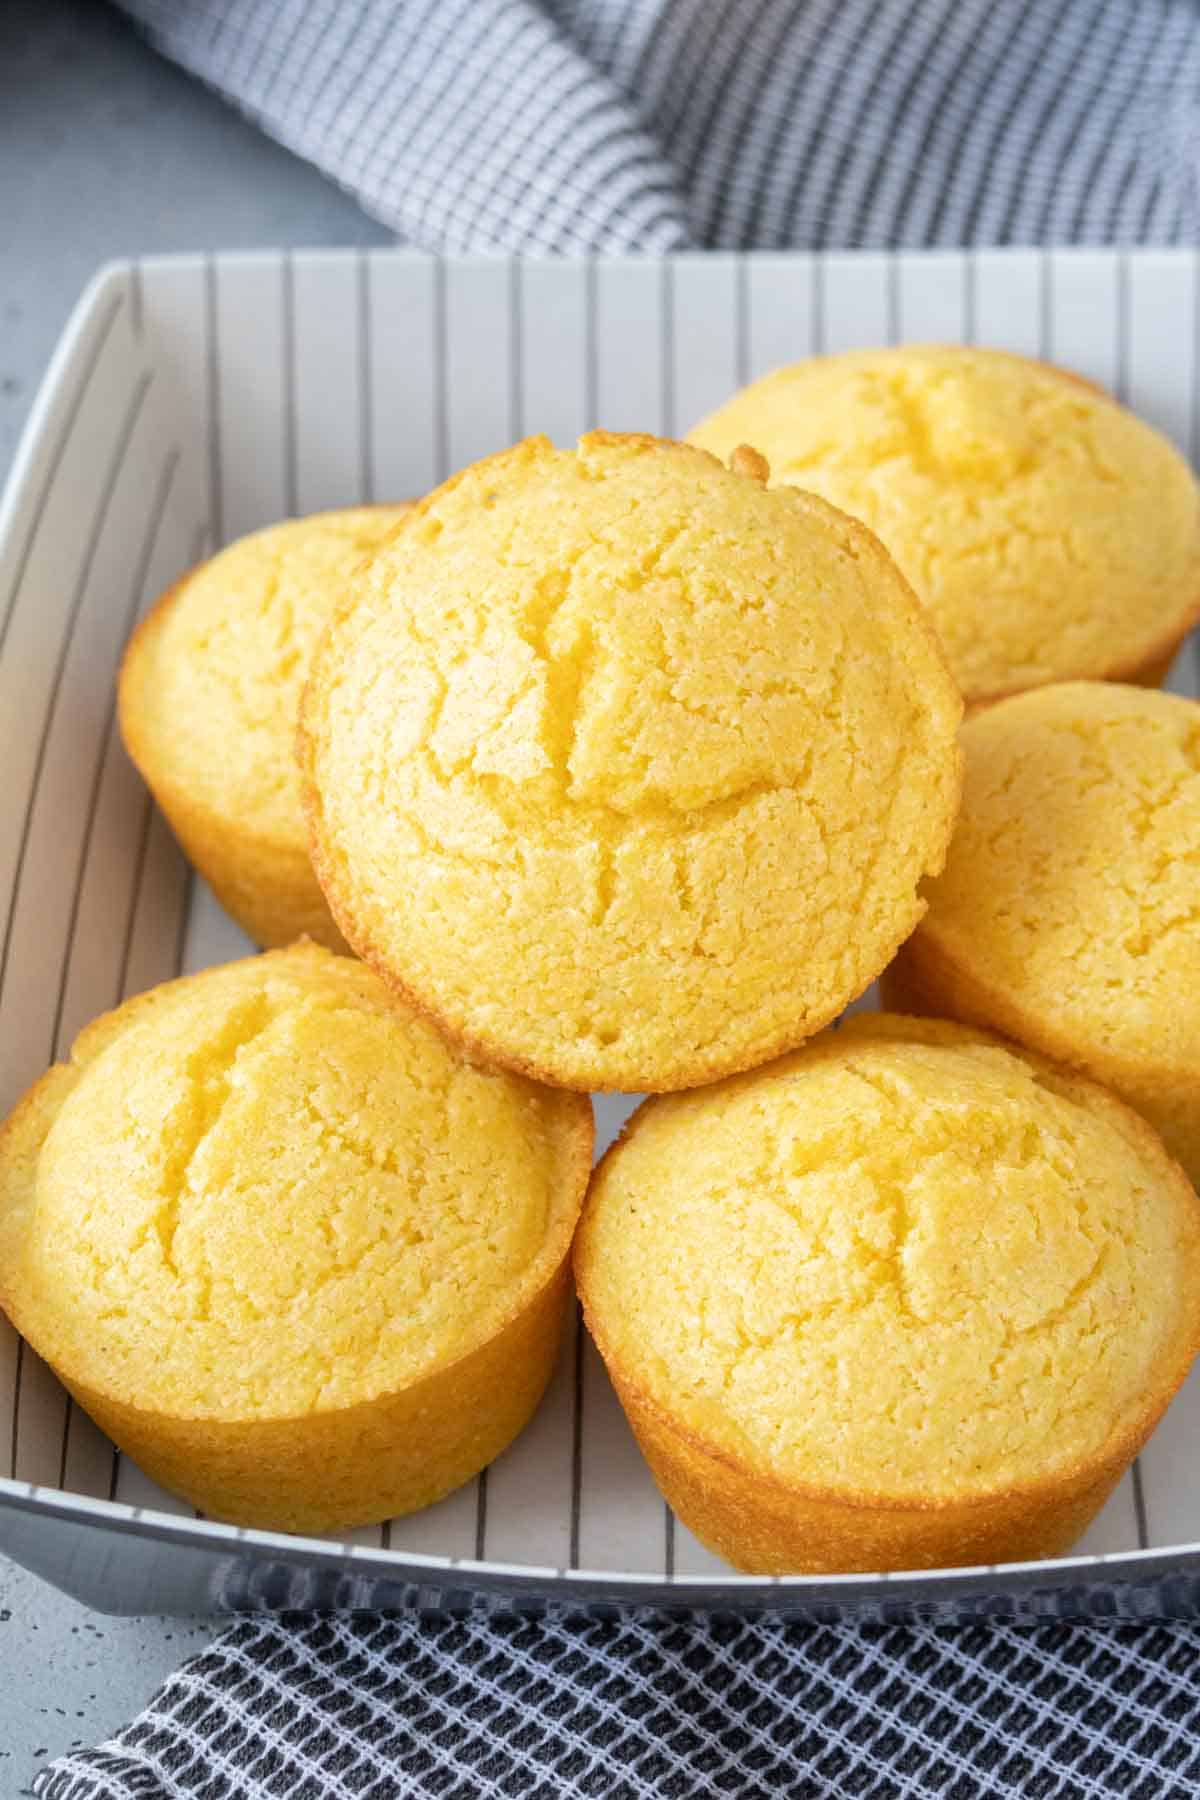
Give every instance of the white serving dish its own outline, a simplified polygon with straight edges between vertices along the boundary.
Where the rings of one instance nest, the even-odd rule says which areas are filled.
[[[1198,260],[1190,253],[1036,252],[718,256],[594,262],[437,260],[390,251],[172,259],[108,266],[81,300],[41,389],[0,512],[0,1106],[4,1111],[92,1016],[147,985],[247,950],[246,941],[187,870],[120,746],[113,717],[114,673],[135,617],[185,567],[219,543],[288,513],[421,493],[461,464],[537,429],[568,443],[588,425],[678,433],[750,375],[813,350],[903,339],[976,340],[1058,359],[1109,385],[1191,453],[1196,443]],[[592,1347],[573,1333],[550,1395],[522,1439],[480,1479],[426,1513],[335,1543],[236,1530],[196,1517],[113,1450],[0,1319],[0,1548],[79,1596],[109,1611],[193,1611],[239,1606],[655,1603],[826,1614],[851,1608],[879,1616],[1200,1611],[1200,1378],[1193,1379],[1072,1560],[1017,1568],[773,1581],[735,1576],[674,1521],[652,1485]],[[610,1098],[599,1103],[604,1142],[629,1106]],[[1195,692],[1190,646],[1174,685]]]

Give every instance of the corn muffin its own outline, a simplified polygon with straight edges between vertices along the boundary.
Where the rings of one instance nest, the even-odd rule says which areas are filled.
[[[731,471],[702,451],[649,438],[592,433],[567,451],[535,438],[464,471],[428,498],[360,575],[319,648],[302,710],[300,752],[317,872],[339,926],[354,949],[454,1036],[508,1067],[569,1087],[657,1090],[688,1086],[757,1063],[811,1035],[867,986],[919,919],[918,880],[941,865],[958,799],[960,700],[923,611],[883,550],[860,525],[796,490],[767,491],[762,459],[747,453]]]
[[[1200,1200],[1147,1124],[1101,1088],[983,1033],[944,1022],[865,1013],[771,1066],[695,1093],[648,1100],[595,1174],[576,1244],[575,1270],[586,1319],[655,1478],[680,1519],[709,1547],[751,1573],[866,1571],[999,1562],[1060,1554],[1078,1537],[1157,1422],[1200,1346]]]
[[[183,847],[229,913],[257,943],[278,947],[306,934],[334,949],[344,949],[312,872],[294,762],[294,741],[299,699],[315,642],[356,565],[391,533],[406,510],[404,505],[333,512],[284,522],[239,540],[177,581],[140,625],[126,651],[119,686],[120,720],[125,744]]]
[[[363,965],[304,943],[164,985],[97,1020],[22,1101],[0,1135],[0,1305],[99,1426],[153,1478],[213,1516],[248,1526],[322,1532],[389,1518],[435,1501],[492,1460],[527,1422],[552,1369],[569,1287],[568,1253],[590,1167],[592,1124],[586,1100],[471,1064],[393,999]]]
[[[949,347],[907,347],[836,354],[782,369],[748,386],[692,432],[690,440],[721,455],[744,440],[765,453],[777,481],[800,484],[861,519],[878,534],[931,612],[969,706],[1015,691],[1074,677],[1161,681],[1180,641],[1200,612],[1200,510],[1193,473],[1167,440],[1094,386],[1067,372],[1003,352]]]
[[[970,721],[963,734],[967,773],[962,813],[943,876],[928,887],[929,914],[884,980],[894,1004],[992,1027],[1107,1084],[1148,1118],[1195,1181],[1200,1182],[1200,1017],[1193,999],[1200,989],[1200,708],[1191,700],[1114,684],[1075,682],[1014,698]]]

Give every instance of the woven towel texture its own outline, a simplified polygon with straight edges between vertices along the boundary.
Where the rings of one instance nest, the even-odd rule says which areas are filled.
[[[325,170],[409,242],[443,250],[661,251],[667,248],[1195,241],[1200,223],[1200,11],[1191,0],[540,0],[123,0],[160,48],[219,89],[275,137]]]
[[[1200,1660],[1191,1626],[980,1625],[958,1628],[816,1626],[772,1620],[682,1620],[647,1612],[591,1622],[552,1612],[540,1620],[479,1614],[460,1619],[292,1616],[277,1622],[248,1617],[169,1680],[146,1713],[108,1745],[54,1763],[34,1784],[39,1800],[266,1800],[396,1800],[410,1796],[593,1796],[607,1800],[681,1800],[710,1795],[870,1800],[946,1795],[951,1800],[1081,1800],[1100,1795],[1149,1800],[1200,1792]]]

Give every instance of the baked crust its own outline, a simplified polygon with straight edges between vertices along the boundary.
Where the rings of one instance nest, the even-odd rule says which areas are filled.
[[[347,853],[332,822],[322,757],[326,740],[322,712],[328,695],[342,679],[342,628],[361,598],[355,593],[335,612],[313,662],[301,709],[296,748],[314,868],[337,925],[353,949],[407,1002],[471,1052],[539,1080],[577,1090],[668,1091],[693,1086],[755,1066],[812,1036],[864,991],[911,931],[924,910],[913,883],[897,897],[889,919],[874,916],[854,934],[862,963],[853,980],[811,1006],[789,996],[786,1016],[742,1041],[738,994],[730,994],[725,1011],[728,1024],[705,1043],[689,1041],[686,1026],[671,1030],[671,1043],[648,1054],[629,1054],[618,1041],[600,1046],[564,1031],[559,1042],[537,1046],[518,1026],[493,1016],[485,1025],[479,1008],[458,1000],[438,974],[461,976],[461,959],[446,948],[441,971],[417,963],[411,936],[398,930],[381,942],[381,890],[365,899],[354,856]],[[908,853],[913,870],[941,868],[961,789],[961,763],[952,732],[962,707],[927,615],[876,539],[863,526],[808,496],[795,496],[798,505],[880,576],[921,660],[928,785]],[[531,440],[462,471],[412,509],[391,543],[399,547],[426,527],[442,529],[432,513],[467,482],[481,490],[499,485],[514,469],[556,454],[544,440]],[[668,450],[713,464],[716,459],[649,436],[594,432],[581,442],[588,453],[639,454]],[[548,979],[539,1001],[542,1021],[571,1004],[564,981]],[[574,949],[577,969],[588,970],[590,953],[604,938],[581,927]],[[743,458],[745,481],[761,486],[761,458]],[[419,874],[397,877],[397,902],[403,908]],[[505,931],[505,909],[498,899],[492,912],[497,943]],[[777,976],[779,994],[798,972],[781,966]],[[659,1003],[676,972],[664,960]]]
[[[1118,432],[1131,433],[1126,458],[1150,446],[1151,431],[1097,381],[1032,356],[952,344],[913,344],[812,357],[749,384],[693,428],[688,440],[720,453],[742,436],[783,467],[790,451],[798,460],[782,479],[816,490],[873,524],[940,623],[950,659],[972,713],[1016,693],[1061,680],[1124,680],[1157,687],[1200,612],[1200,493],[1196,493],[1185,561],[1181,510],[1186,464],[1160,436],[1156,482],[1146,462],[1127,503],[1109,490],[1124,462]],[[1022,444],[1019,408],[1010,419],[985,391],[989,370],[1004,366],[1028,387],[1032,372],[1108,400],[1108,422],[1096,444],[1088,436],[1097,426],[1075,427],[1079,464],[1057,464],[1064,490],[1025,518],[1015,496],[1037,436]],[[1117,579],[1108,528],[1114,506],[1124,503],[1122,530],[1132,545],[1165,533],[1170,490],[1175,552],[1153,576],[1139,576],[1129,556],[1120,561],[1122,607],[1094,607],[1106,626],[1070,649],[1062,630],[1078,635],[1089,581],[1101,598]],[[836,416],[851,390],[810,386],[841,365],[852,375],[868,366],[881,383],[887,371],[910,370],[909,382],[893,413]],[[1009,568],[1054,532],[1056,512],[1076,528],[1056,572],[1047,571],[1034,553],[1021,590]],[[873,483],[850,455],[857,440],[868,450],[886,418],[882,461],[874,470],[891,496],[891,528],[873,511]],[[978,413],[938,404],[939,361],[964,368],[964,390],[975,376]],[[1013,455],[1014,485],[998,467],[979,492],[973,488],[972,458],[980,452]],[[1006,555],[994,575],[1000,586],[987,608],[974,597],[991,589],[988,550],[997,536],[1007,536]],[[1041,673],[1008,679],[1005,668],[1042,661]],[[793,382],[798,425],[790,429],[783,407]],[[1027,619],[1018,654],[1012,637],[1015,618]],[[981,499],[991,505],[986,532],[977,513]],[[1088,471],[1093,457],[1109,466],[1094,480]],[[812,426],[831,413],[824,442]],[[999,614],[1007,635],[994,635],[990,618]],[[961,494],[971,500],[963,518],[954,506]],[[1069,588],[1075,605],[1061,608],[1060,594]],[[973,573],[958,580],[954,569],[960,561]]]
[[[154,718],[155,663],[163,635],[185,601],[189,585],[209,564],[203,563],[184,572],[143,616],[125,648],[118,680],[118,719],[125,747],[188,858],[212,888],[218,900],[254,942],[266,948],[282,948],[304,935],[343,955],[349,949],[333,921],[314,874],[302,833],[262,830],[251,815],[236,804],[214,805],[198,781],[190,778],[185,759],[164,755],[161,722]],[[394,515],[405,502],[348,509],[354,513]],[[346,516],[336,512],[311,515],[312,524]],[[291,740],[279,745],[280,761],[291,757]]]
[[[1068,1023],[1061,1005],[1015,988],[990,965],[982,940],[956,919],[951,930],[940,913],[936,886],[925,917],[879,980],[886,1005],[897,1010],[957,1020],[996,1032],[1112,1089],[1152,1125],[1195,1182],[1200,1182],[1200,1056],[1193,1047],[1184,1053],[1156,1054],[1162,1035],[1134,1050],[1098,1017],[1089,1028],[1076,1005]],[[1064,960],[1061,976],[1062,992],[1087,993],[1088,980]],[[1165,1007],[1184,1003],[1181,996],[1160,994],[1158,1018],[1165,1023]],[[1030,755],[1031,733],[1026,723],[1015,741],[1026,758]],[[1164,702],[1146,700],[1145,706],[1195,707],[1195,703],[1167,697]],[[1037,704],[1044,708],[1056,702],[1056,689],[1039,689]],[[1144,986],[1138,998],[1149,1005],[1155,991]],[[1100,911],[1091,936],[1103,942]],[[1102,898],[1097,885],[1092,899]],[[1088,686],[1076,691],[1087,697]]]
[[[965,1494],[906,1495],[783,1477],[761,1457],[736,1451],[686,1420],[654,1392],[598,1297],[595,1275],[597,1222],[606,1173],[663,1103],[652,1096],[634,1114],[596,1169],[575,1243],[574,1266],[584,1317],[655,1480],[680,1519],[704,1544],[746,1573],[761,1574],[873,1572],[1023,1561],[1062,1554],[1078,1539],[1149,1436],[1184,1380],[1200,1343],[1200,1199],[1146,1121],[1103,1088],[1016,1046],[1003,1045],[1116,1123],[1165,1185],[1186,1223],[1194,1296],[1176,1334],[1128,1417],[1117,1419],[1101,1448],[1042,1478],[1010,1481]],[[908,1020],[862,1013],[843,1032],[870,1039],[873,1029],[915,1027],[929,1044],[1004,1044],[992,1034],[936,1019]]]
[[[99,1339],[82,1349],[40,1299],[47,1276],[30,1277],[23,1254],[43,1146],[83,1071],[138,1025],[153,1031],[155,1013],[223,969],[166,983],[92,1023],[77,1040],[74,1064],[54,1066],[26,1095],[0,1130],[0,1307],[99,1426],[155,1480],[210,1515],[247,1526],[321,1533],[387,1519],[430,1504],[475,1475],[518,1434],[538,1403],[554,1367],[570,1288],[569,1249],[590,1169],[594,1125],[588,1103],[565,1094],[552,1096],[561,1183],[540,1249],[489,1314],[458,1335],[458,1349],[399,1382],[296,1409],[263,1403],[259,1392],[222,1382],[219,1399],[149,1399]],[[299,946],[228,967],[261,969],[279,959],[294,970],[310,958],[318,971],[327,954],[313,946]],[[280,1357],[290,1361],[289,1337],[302,1327],[280,1314]],[[132,1290],[127,1304],[136,1309],[140,1291]],[[331,1215],[340,1195],[330,1193]]]

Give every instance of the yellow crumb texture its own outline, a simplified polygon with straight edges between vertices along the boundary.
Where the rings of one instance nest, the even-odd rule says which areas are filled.
[[[358,1405],[421,1380],[485,1343],[548,1282],[565,1255],[586,1176],[591,1127],[576,1099],[464,1061],[423,1022],[400,1009],[368,969],[306,945],[169,984],[85,1030],[70,1061],[34,1090],[0,1144],[0,1289],[16,1323],[53,1365],[106,1398],[176,1418],[241,1422],[305,1416]]]
[[[120,718],[126,745],[189,856],[239,923],[258,943],[280,947],[307,933],[335,949],[344,948],[312,873],[293,750],[300,698],[317,639],[361,563],[394,531],[409,507],[399,505],[351,509],[290,520],[239,540],[177,582],[143,621],[127,649],[120,681]]]
[[[456,1034],[509,1064],[575,1087],[679,1087],[756,1062],[811,1035],[871,980],[919,918],[918,879],[940,866],[957,799],[959,698],[917,602],[870,534],[816,500],[789,490],[773,492],[686,446],[595,433],[567,452],[537,438],[469,469],[431,497],[366,569],[323,644],[307,694],[301,740],[318,870],[338,923],[356,948]]]
[[[1200,1178],[1200,1014],[1191,999],[1200,991],[1200,709],[1194,701],[1114,684],[1070,683],[1012,699],[973,718],[963,731],[966,771],[963,808],[943,875],[926,890],[931,908],[915,943],[906,948],[890,984],[912,1004],[989,1023],[1110,1083],[1158,1126],[1175,1154]]]
[[[300,697],[317,639],[361,561],[393,532],[406,507],[356,508],[286,521],[236,541],[182,581],[146,647],[146,664],[138,695],[146,714],[142,726],[168,771],[173,771],[218,811],[251,821],[259,833],[303,843],[304,826],[294,769],[293,742]]]
[[[973,1502],[1052,1481],[1114,1476],[1182,1379],[1200,1338],[1200,1210],[1192,1190],[1143,1123],[1100,1090],[978,1033],[938,1022],[864,1015],[773,1066],[704,1091],[648,1102],[596,1178],[575,1255],[587,1318],[621,1387],[718,1467],[734,1464],[756,1483],[863,1506]],[[957,1561],[954,1542],[939,1543],[935,1556]],[[853,1546],[841,1545],[842,1567],[856,1566]]]
[[[1100,391],[1059,370],[1002,352],[949,347],[906,347],[830,355],[779,370],[748,386],[692,432],[691,441],[725,457],[741,442],[765,453],[775,481],[806,487],[864,521],[881,538],[933,615],[954,672],[970,702],[1073,676],[1133,675],[1170,651],[1200,607],[1200,511],[1192,472],[1166,439]]]

